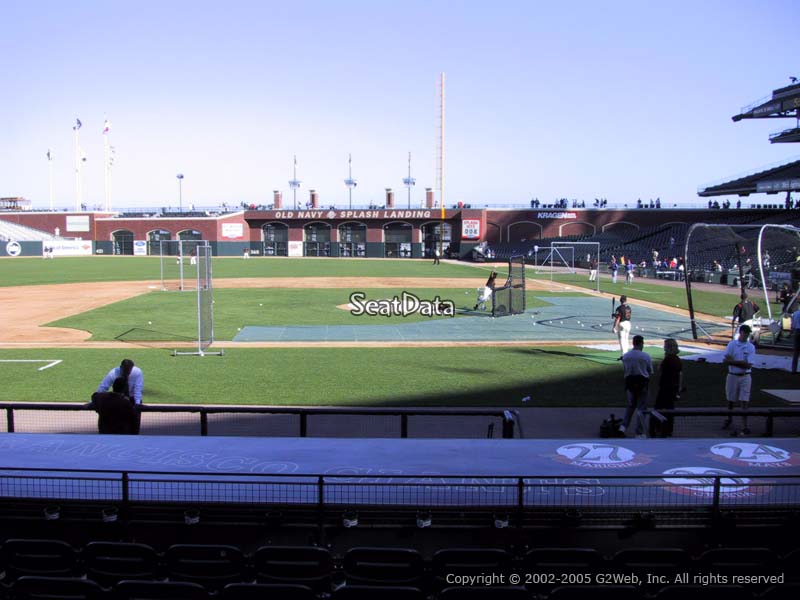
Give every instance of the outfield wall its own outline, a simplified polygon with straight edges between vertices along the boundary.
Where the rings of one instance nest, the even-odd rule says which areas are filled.
[[[298,210],[249,210],[218,215],[116,217],[108,213],[35,212],[31,211],[0,212],[0,219],[69,238],[80,238],[93,241],[95,254],[134,254],[134,241],[147,241],[146,253],[152,254],[158,239],[203,239],[209,241],[216,256],[241,256],[246,249],[253,256],[302,256],[416,258],[432,257],[435,248],[440,248],[446,256],[467,257],[475,246],[481,242],[504,243],[573,236],[590,236],[605,232],[621,233],[667,224],[754,222],[774,218],[776,222],[787,222],[786,210],[776,209],[740,209],[718,210],[678,209],[563,209],[559,208],[515,209],[396,209],[341,210],[332,207],[328,209]],[[31,246],[29,241],[22,254],[41,254],[41,246]]]

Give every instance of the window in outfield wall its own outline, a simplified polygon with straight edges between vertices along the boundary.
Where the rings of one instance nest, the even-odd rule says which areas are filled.
[[[320,223],[312,223],[304,227],[304,256],[330,256],[330,249],[331,229],[329,225]]]
[[[383,226],[384,232],[384,249],[386,258],[411,258],[412,253],[411,249],[412,239],[412,226],[407,223],[389,223]]]
[[[270,223],[262,226],[262,240],[263,247],[262,252],[263,256],[288,256],[288,226],[280,223]]]
[[[126,230],[119,230],[112,233],[113,246],[113,253],[116,255],[133,255],[133,246],[134,236],[133,232]]]
[[[346,257],[366,257],[366,246],[367,228],[365,224],[353,223],[342,224],[338,226],[339,242],[339,256]]]
[[[159,229],[148,232],[147,237],[148,254],[153,255],[160,255],[160,241],[164,240],[166,241],[171,240],[171,233],[168,231]]]
[[[441,239],[441,247],[444,254],[449,249],[452,241],[452,228],[450,223],[429,223],[422,226],[422,235],[424,247],[424,257],[433,257],[434,253],[434,247],[438,247]]]
[[[178,232],[178,240],[202,240],[203,236],[200,231],[191,229],[192,230],[185,230]]]

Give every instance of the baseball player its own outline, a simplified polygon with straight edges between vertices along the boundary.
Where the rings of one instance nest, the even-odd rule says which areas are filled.
[[[612,332],[618,335],[621,356],[625,355],[631,348],[629,338],[631,326],[631,317],[632,313],[631,308],[627,303],[627,297],[623,294],[620,298],[620,303],[612,315],[614,322]]]

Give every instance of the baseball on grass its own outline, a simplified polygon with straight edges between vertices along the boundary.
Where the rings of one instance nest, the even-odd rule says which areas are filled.
[[[152,325],[152,321],[148,321],[148,325]]]

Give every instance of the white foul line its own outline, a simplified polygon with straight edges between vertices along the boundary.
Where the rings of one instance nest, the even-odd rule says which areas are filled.
[[[43,362],[50,363],[37,369],[38,371],[42,371],[49,368],[54,366],[62,362],[61,358],[56,360],[53,359],[0,359],[0,363],[38,363]]]

